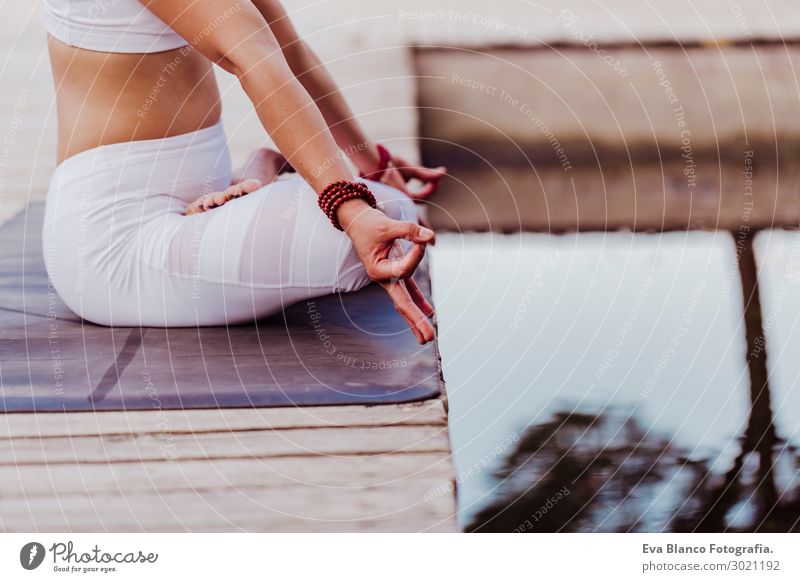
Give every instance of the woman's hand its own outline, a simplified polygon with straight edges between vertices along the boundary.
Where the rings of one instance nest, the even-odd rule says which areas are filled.
[[[232,199],[240,197],[258,190],[262,186],[262,182],[258,179],[248,178],[232,184],[222,192],[213,192],[202,196],[190,203],[187,207],[184,213],[186,216],[204,212],[223,205]]]
[[[421,345],[434,340],[434,328],[428,318],[434,314],[434,310],[417,285],[412,276],[424,255],[426,244],[435,242],[434,232],[413,222],[405,222],[392,219],[379,210],[371,208],[365,201],[357,199],[344,203],[337,212],[337,219],[349,237],[370,278],[382,285],[417,338]],[[399,238],[413,242],[411,250],[404,256],[398,242]]]
[[[378,180],[403,192],[411,199],[417,201],[425,200],[436,191],[441,180],[446,175],[447,169],[443,166],[434,169],[416,165],[410,164],[397,155],[389,154],[388,167],[384,170],[381,169],[381,157],[377,148],[372,148],[369,155],[364,159],[359,160],[359,169],[364,177]],[[418,180],[423,184],[421,188],[416,190],[410,189],[408,183],[412,180]],[[384,153],[388,154],[385,148],[380,147]]]
[[[411,164],[407,162],[402,158],[396,155],[392,155],[391,161],[394,168],[400,175],[404,184],[413,179],[418,180],[424,184],[421,189],[414,191],[409,190],[407,186],[402,189],[408,196],[414,200],[423,200],[427,198],[436,191],[441,180],[446,175],[447,169],[443,166],[434,169]]]

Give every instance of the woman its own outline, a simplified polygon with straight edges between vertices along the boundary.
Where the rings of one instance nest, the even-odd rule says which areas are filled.
[[[240,323],[270,315],[297,301],[329,293],[358,290],[372,280],[381,283],[421,344],[433,339],[432,309],[411,276],[435,234],[421,225],[404,181],[416,177],[427,184],[415,197],[424,197],[433,190],[444,171],[409,166],[367,140],[327,72],[296,32],[278,0],[45,0],[46,28],[57,97],[59,142],[57,167],[49,189],[43,233],[45,260],[53,285],[70,308],[89,321],[105,325],[186,326]],[[214,63],[238,77],[263,126],[284,156],[268,150],[256,152],[241,171],[232,174],[221,118],[220,100],[212,69]],[[339,152],[345,151],[360,173],[374,180],[355,179]],[[297,174],[280,173],[287,160]]]

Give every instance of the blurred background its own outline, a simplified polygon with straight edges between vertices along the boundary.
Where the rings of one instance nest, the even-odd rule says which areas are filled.
[[[450,175],[426,210],[441,235],[431,254],[434,297],[438,309],[439,343],[447,386],[461,525],[471,531],[794,531],[800,520],[798,433],[800,426],[800,331],[800,183],[800,114],[800,22],[796,0],[695,0],[691,1],[575,0],[424,1],[284,0],[292,19],[332,72],[370,135],[403,155],[450,168]],[[5,1],[0,11],[0,222],[45,193],[55,158],[55,110],[39,4]],[[224,120],[235,164],[267,140],[236,80],[218,70],[224,102]]]

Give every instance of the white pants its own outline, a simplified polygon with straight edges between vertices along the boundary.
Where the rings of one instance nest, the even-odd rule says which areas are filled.
[[[298,176],[288,174],[252,193],[207,212],[184,217],[187,204],[204,194],[225,189],[231,181],[230,159],[221,122],[212,127],[174,137],[101,146],[70,157],[57,167],[49,187],[43,231],[43,251],[50,280],[65,303],[82,318],[103,325],[170,327],[243,323],[271,315],[298,301],[336,292],[355,291],[370,282],[347,236],[332,227],[317,205],[315,192]],[[419,218],[412,202],[400,192],[381,183],[367,182],[387,215],[397,219],[415,221]]]

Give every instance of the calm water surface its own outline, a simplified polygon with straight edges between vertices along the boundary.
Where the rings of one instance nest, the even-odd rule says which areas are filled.
[[[786,381],[771,387],[773,403],[753,416],[741,285],[733,239],[725,233],[694,232],[661,234],[595,233],[559,236],[470,234],[441,236],[432,254],[434,293],[439,319],[439,337],[450,406],[451,435],[457,472],[460,521],[464,529],[487,531],[739,531],[796,529],[800,510],[796,440],[800,405]],[[793,287],[794,303],[782,302],[783,312],[800,311],[800,287]],[[797,357],[783,357],[795,367],[784,374],[798,378]],[[766,312],[775,292],[762,284]],[[780,260],[773,268],[775,278],[782,273]]]

